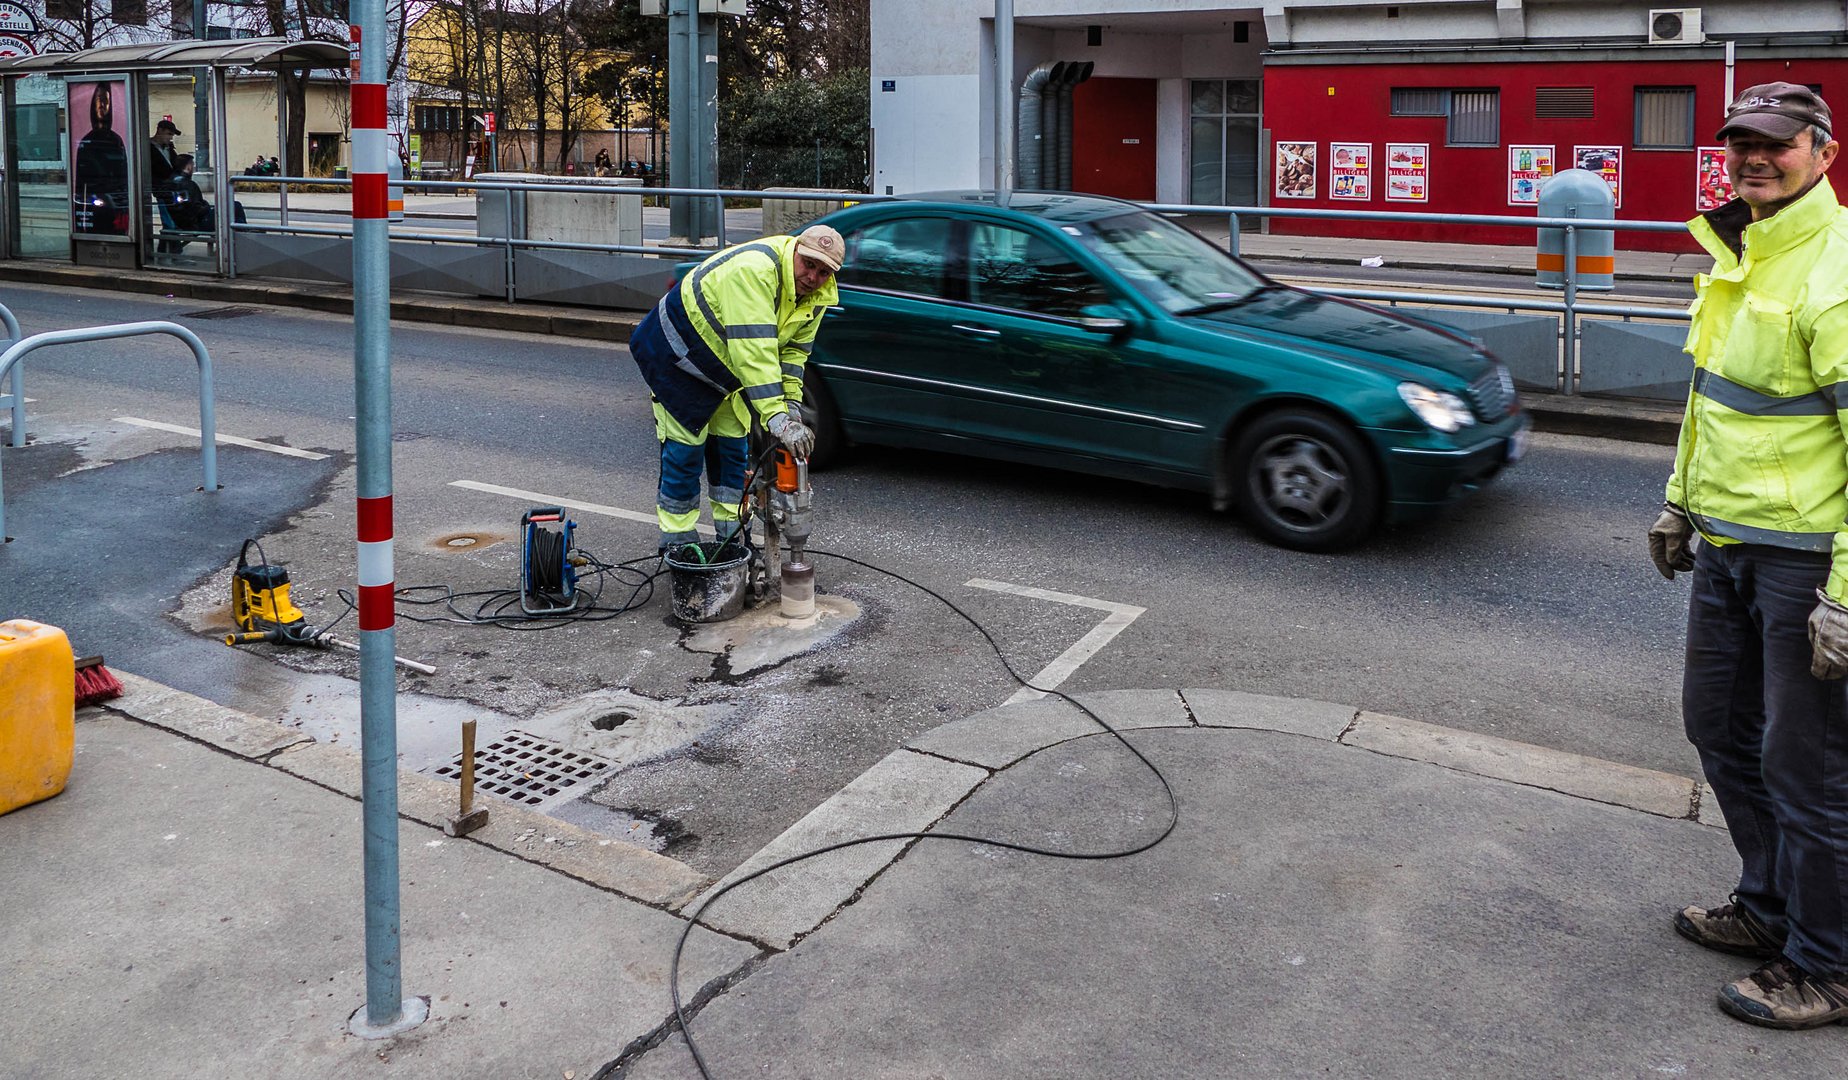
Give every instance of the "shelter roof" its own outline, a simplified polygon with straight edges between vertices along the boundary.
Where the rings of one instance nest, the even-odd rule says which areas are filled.
[[[106,46],[70,52],[55,52],[0,60],[0,76],[45,72],[65,76],[133,71],[175,71],[201,67],[228,68],[346,68],[350,62],[348,48],[338,42],[271,37],[205,41],[187,40]]]

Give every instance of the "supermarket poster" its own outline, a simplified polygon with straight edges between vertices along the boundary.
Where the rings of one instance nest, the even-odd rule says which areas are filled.
[[[1725,147],[1699,147],[1697,151],[1696,210],[1703,213],[1715,209],[1731,200],[1734,196],[1725,165]]]
[[[1574,167],[1598,173],[1604,178],[1612,193],[1614,206],[1621,208],[1622,147],[1614,146],[1574,146]]]
[[[1277,198],[1312,199],[1317,198],[1317,144],[1312,142],[1288,142],[1280,141],[1275,144],[1275,180],[1274,193]]]
[[[1371,143],[1353,143],[1335,142],[1330,144],[1330,199],[1366,201],[1371,199]]]
[[[1385,147],[1387,188],[1385,198],[1389,201],[1428,202],[1428,143],[1386,143]]]
[[[1508,204],[1513,206],[1538,204],[1541,185],[1554,174],[1554,147],[1550,145],[1509,145],[1509,177]]]

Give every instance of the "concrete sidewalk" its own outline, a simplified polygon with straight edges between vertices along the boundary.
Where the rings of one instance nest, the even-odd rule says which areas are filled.
[[[713,903],[690,938],[679,981],[714,1076],[1008,1078],[1094,1076],[1838,1076],[1848,1033],[1774,1033],[1728,1020],[1712,1004],[1718,986],[1750,965],[1682,942],[1668,920],[1681,903],[1723,899],[1738,865],[1695,781],[1322,703],[1210,690],[1108,692],[1083,698],[1166,774],[1180,809],[1172,837],[1129,859],[1067,861],[961,841],[863,845],[771,872]],[[357,763],[351,751],[312,743],[290,730],[130,676],[128,696],[84,714],[71,788],[0,819],[0,968],[10,1001],[0,1018],[8,1077],[224,1075],[341,1076],[386,1061],[407,1077],[697,1076],[670,1018],[665,965],[686,918],[719,888],[669,859],[495,802],[489,829],[458,841],[431,827],[452,804],[454,787],[413,773],[402,776],[405,993],[432,997],[432,1021],[390,1042],[361,1042],[344,1031],[363,994]],[[731,875],[843,838],[928,829],[1087,853],[1131,848],[1161,834],[1171,814],[1156,776],[1070,704],[1045,700],[988,710],[925,734],[867,771]]]

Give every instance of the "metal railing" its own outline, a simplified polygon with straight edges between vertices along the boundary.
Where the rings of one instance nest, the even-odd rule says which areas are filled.
[[[54,345],[80,343],[156,334],[165,334],[179,338],[191,348],[199,369],[200,379],[200,419],[203,472],[202,491],[217,491],[215,425],[212,369],[209,354],[201,340],[186,327],[168,321],[143,321],[130,323],[44,332],[16,341],[0,355],[0,382],[15,370],[25,355],[40,348]],[[5,532],[5,516],[3,474],[0,474],[0,542],[10,541]]]
[[[1687,234],[1684,223],[1667,222],[1387,211],[1150,202],[1136,205],[1164,215],[1223,218],[1228,222],[1227,250],[1241,256],[1241,220],[1257,218],[1346,221],[1519,229],[1530,238],[1540,229],[1557,229],[1563,236],[1564,256],[1559,298],[1494,297],[1388,289],[1327,288],[1312,290],[1334,296],[1397,305],[1481,309],[1555,316],[1559,322],[1551,388],[1567,394],[1580,393],[1582,317],[1589,316],[1686,322],[1686,310],[1667,307],[1582,302],[1578,254],[1585,231]],[[717,249],[656,243],[616,244],[514,237],[514,197],[520,192],[638,198],[709,198],[720,202],[716,237],[718,249],[732,242],[723,210],[725,201],[887,202],[904,197],[819,191],[775,191],[578,184],[573,182],[443,181],[406,179],[393,185],[414,192],[501,192],[505,236],[395,228],[392,240],[501,249],[504,296],[511,303],[520,299],[515,270],[520,252],[562,251],[650,257],[700,258]],[[279,190],[278,222],[233,225],[237,233],[351,237],[351,226],[291,223],[288,196],[291,185],[351,186],[350,179],[232,176],[229,183],[275,184]]]
[[[10,405],[11,417],[11,429],[10,442],[13,447],[23,447],[26,441],[25,422],[25,400],[23,394],[23,369],[15,364],[0,383],[7,386],[7,392],[0,395],[0,405]],[[4,324],[8,344],[19,341],[22,329],[16,317],[4,304],[0,304],[0,324]]]

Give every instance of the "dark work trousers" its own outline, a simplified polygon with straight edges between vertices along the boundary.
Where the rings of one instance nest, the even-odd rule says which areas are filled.
[[[1743,864],[1737,898],[1776,935],[1789,935],[1785,956],[1809,973],[1833,981],[1848,979],[1848,680],[1822,681],[1811,676],[1807,621],[1830,570],[1830,554],[1747,544],[1719,546],[1701,543],[1697,554],[1687,634],[1682,711],[1688,737],[1697,750]]]

